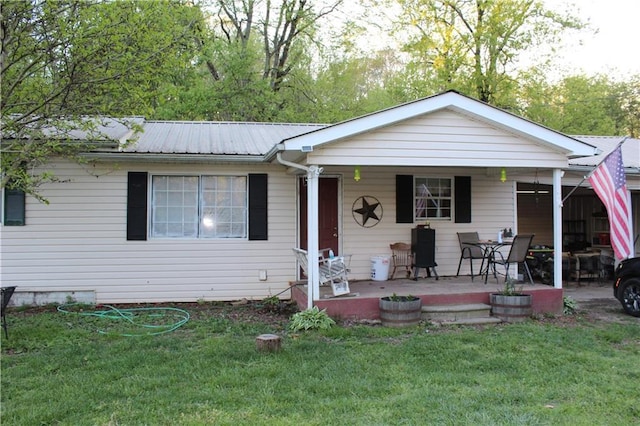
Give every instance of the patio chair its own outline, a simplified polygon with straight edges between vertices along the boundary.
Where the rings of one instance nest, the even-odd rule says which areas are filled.
[[[319,279],[320,285],[331,284],[334,297],[350,293],[348,278],[348,270],[343,256],[325,257],[321,255],[318,260],[319,264]],[[295,254],[299,264],[307,278],[308,276],[308,254],[306,250],[296,248],[292,248]]]
[[[595,253],[587,252],[585,253],[575,253],[576,261],[575,277],[577,281],[578,285],[580,285],[583,279],[601,279],[600,253]]]
[[[457,271],[456,276],[459,276],[461,265],[464,259],[469,259],[472,282],[474,278],[473,259],[481,259],[481,264],[479,272],[479,276],[482,272],[485,258],[485,252],[480,246],[476,244],[480,241],[478,232],[457,232],[460,246],[461,254]]]
[[[612,255],[612,253],[606,250],[602,250],[600,254],[599,260],[600,272],[600,278],[602,282],[608,280],[613,279],[614,275],[615,265],[615,259]]]
[[[8,340],[8,335],[6,317],[6,309],[13,294],[16,288],[14,285],[10,287],[2,287],[1,290],[1,313],[0,311],[2,325],[3,331],[4,329],[5,336]]]
[[[411,244],[401,242],[397,242],[389,245],[392,252],[392,260],[393,268],[391,273],[390,278],[393,279],[395,275],[398,268],[404,268],[405,270],[406,278],[410,278],[412,270],[413,264],[413,257],[411,248]]]
[[[511,245],[509,253],[506,260],[500,251],[494,250],[488,260],[489,263],[487,273],[485,277],[485,285],[489,269],[494,271],[494,275],[497,279],[497,274],[496,266],[502,266],[505,270],[505,284],[509,276],[509,268],[511,264],[523,264],[527,275],[532,285],[534,284],[531,273],[527,264],[526,259],[529,248],[534,237],[534,234],[518,235],[515,236]]]

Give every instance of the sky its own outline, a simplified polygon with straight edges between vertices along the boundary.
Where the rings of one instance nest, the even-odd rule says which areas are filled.
[[[574,14],[590,24],[593,28],[597,29],[597,33],[583,31],[578,38],[568,38],[564,41],[568,46],[555,62],[559,67],[577,72],[581,71],[588,75],[599,73],[609,74],[615,77],[622,77],[640,74],[640,0],[572,0],[576,7],[569,10]],[[558,11],[566,10],[566,5],[571,3],[563,0],[544,0],[548,7]]]

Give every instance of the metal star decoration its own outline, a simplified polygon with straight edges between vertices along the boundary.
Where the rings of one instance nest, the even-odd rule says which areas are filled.
[[[381,220],[382,212],[382,207],[379,201],[375,197],[367,196],[360,197],[354,202],[352,212],[355,220],[363,227],[371,227],[376,225]],[[370,219],[376,222],[367,225]],[[360,218],[356,216],[360,214]],[[378,215],[377,211],[379,211],[379,215]]]

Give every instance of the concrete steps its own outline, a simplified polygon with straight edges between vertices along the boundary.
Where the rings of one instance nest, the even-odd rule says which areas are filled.
[[[486,304],[461,304],[457,305],[426,305],[422,306],[422,319],[428,321],[445,325],[471,325],[500,323],[501,319],[491,316],[491,306]]]

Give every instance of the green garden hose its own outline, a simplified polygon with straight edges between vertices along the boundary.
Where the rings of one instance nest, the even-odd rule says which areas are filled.
[[[59,312],[119,321],[124,321],[141,328],[149,330],[145,333],[136,334],[130,333],[119,333],[121,336],[132,337],[148,335],[157,335],[174,331],[186,323],[190,318],[190,314],[186,311],[182,309],[169,307],[154,307],[132,308],[121,309],[108,305],[101,305],[108,309],[102,310],[89,311],[79,310],[71,310],[70,308],[74,306],[79,306],[84,308],[88,305],[74,303],[61,305],[57,309]],[[177,321],[167,323],[167,318],[176,317]],[[110,332],[103,330],[97,330],[102,334],[111,334]],[[144,322],[148,319],[153,320],[152,324]]]

